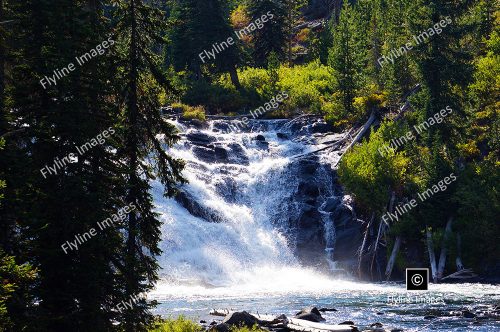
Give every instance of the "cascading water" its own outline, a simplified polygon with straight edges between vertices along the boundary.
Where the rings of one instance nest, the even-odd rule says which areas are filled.
[[[163,222],[163,241],[161,247],[163,253],[160,258],[161,272],[164,283],[177,286],[198,285],[206,287],[231,286],[254,283],[260,279],[264,286],[266,279],[294,271],[294,277],[302,278],[306,274],[318,274],[301,267],[295,253],[301,220],[305,220],[304,213],[304,202],[297,199],[301,187],[310,184],[300,182],[304,170],[300,162],[302,156],[325,146],[316,138],[326,135],[312,133],[307,126],[301,128],[301,135],[291,135],[289,122],[282,120],[270,121],[254,121],[253,127],[241,132],[224,132],[226,121],[211,121],[206,128],[198,129],[175,122],[185,138],[168,152],[186,161],[185,177],[190,182],[180,188],[188,205],[197,204],[195,209],[186,209],[178,200],[162,198],[161,184],[155,183],[153,187],[156,203]],[[338,156],[325,152],[320,155],[317,163],[307,165],[318,183],[318,201],[333,196],[335,192],[331,166]],[[317,223],[325,229],[320,246],[328,251],[335,246],[335,226],[328,213],[315,208],[324,215]],[[304,188],[304,200],[312,200],[306,195],[313,188]],[[327,252],[328,263],[333,264],[332,252]],[[338,140],[338,134],[329,137]]]

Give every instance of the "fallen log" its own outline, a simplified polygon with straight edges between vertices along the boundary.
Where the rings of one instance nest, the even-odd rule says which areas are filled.
[[[359,131],[355,138],[353,140],[345,149],[335,164],[334,167],[336,167],[339,163],[344,155],[348,152],[350,148],[356,144],[364,135],[371,126],[376,119],[376,115],[374,110],[367,121]]]
[[[352,325],[334,325],[319,323],[312,322],[304,320],[293,318],[289,318],[286,325],[288,329],[295,331],[312,332],[346,332],[359,331],[356,326]]]
[[[447,276],[442,278],[441,280],[456,279],[461,279],[459,280],[474,278],[478,277],[479,276],[475,273],[474,273],[472,269],[465,269],[458,271]]]

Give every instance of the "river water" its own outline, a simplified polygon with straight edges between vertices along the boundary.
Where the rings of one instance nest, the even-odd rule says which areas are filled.
[[[475,320],[455,316],[453,312],[467,310],[476,312],[491,311],[492,305],[500,305],[500,287],[486,284],[448,284],[430,285],[429,291],[406,292],[404,283],[371,284],[358,282],[345,276],[341,279],[326,271],[303,266],[294,253],[294,240],[297,236],[287,223],[300,209],[293,197],[299,175],[294,172],[293,164],[297,157],[322,148],[340,136],[313,133],[302,127],[300,135],[293,135],[290,122],[282,121],[254,121],[248,129],[241,132],[224,132],[226,128],[223,121],[211,121],[207,128],[197,129],[175,122],[186,138],[191,134],[203,134],[210,146],[227,151],[223,154],[224,162],[208,160],[194,151],[199,147],[185,138],[168,152],[186,161],[185,177],[190,181],[182,188],[219,222],[210,222],[201,216],[195,216],[173,199],[162,198],[161,184],[153,182],[153,192],[158,212],[163,223],[162,233],[161,280],[148,297],[160,302],[154,313],[167,317],[185,316],[195,319],[206,319],[210,309],[221,308],[263,313],[291,315],[306,306],[336,308],[335,312],[326,312],[323,316],[332,324],[350,320],[363,329],[378,321],[388,328],[400,328],[406,331],[500,331],[500,322],[491,319]],[[318,154],[322,170],[317,173],[325,177],[320,199],[326,199],[335,194],[336,189],[328,177],[338,157],[338,152],[327,150]],[[325,223],[325,249],[323,253],[330,266],[334,266],[335,227]],[[263,136],[265,143],[254,138],[259,134]],[[435,319],[423,319],[431,314]]]

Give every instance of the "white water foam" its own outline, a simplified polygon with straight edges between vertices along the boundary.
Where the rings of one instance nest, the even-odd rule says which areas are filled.
[[[289,217],[299,211],[289,204],[298,181],[289,170],[293,157],[323,147],[306,144],[300,141],[277,139],[277,130],[273,127],[253,133],[214,133],[213,122],[212,127],[200,132],[216,138],[219,145],[227,149],[237,143],[248,159],[248,163],[218,164],[203,162],[193,152],[193,147],[181,142],[168,152],[174,156],[186,160],[187,165],[183,175],[190,181],[183,188],[205,206],[216,212],[224,222],[212,223],[192,215],[174,199],[166,199],[161,196],[162,189],[159,183],[152,183],[155,202],[163,223],[161,248],[164,254],[159,258],[162,278],[155,292],[166,294],[182,294],[186,292],[220,292],[220,287],[226,288],[225,294],[239,294],[259,291],[266,293],[278,289],[285,291],[299,290],[316,292],[322,289],[330,289],[338,283],[312,270],[301,267],[293,254],[285,225]],[[236,194],[221,191],[221,185],[229,183],[237,190]],[[255,140],[257,134],[263,135],[269,144],[268,150]],[[182,132],[189,133],[190,129],[177,124]]]

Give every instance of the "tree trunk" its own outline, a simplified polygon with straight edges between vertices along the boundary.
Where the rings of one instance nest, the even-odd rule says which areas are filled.
[[[232,84],[236,87],[235,88],[239,90],[241,87],[241,86],[235,65],[232,65],[229,70],[229,72]]]
[[[439,280],[443,277],[445,265],[446,263],[447,250],[446,245],[447,239],[448,239],[451,232],[451,228],[453,220],[453,217],[449,217],[445,230],[445,232],[442,241],[441,252],[438,265],[437,276],[438,280]]]
[[[457,250],[456,265],[457,271],[460,271],[465,269],[461,257],[461,237],[459,233],[458,232],[456,237],[457,243]]]
[[[395,241],[391,255],[388,261],[385,273],[386,279],[387,280],[389,280],[394,266],[397,255],[399,251],[402,240],[400,236],[398,236]]]
[[[364,248],[365,248],[370,228],[375,216],[375,214],[373,213],[370,220],[367,225],[363,239],[363,241],[359,251],[358,264],[358,276],[361,280],[362,277],[361,268],[363,256]]]
[[[426,231],[427,247],[429,255],[429,257],[431,268],[431,272],[432,278],[434,283],[437,283],[437,272],[435,255],[432,240],[432,234],[429,228],[427,226]]]
[[[354,139],[347,147],[342,153],[341,155],[335,164],[334,167],[336,167],[341,160],[344,155],[348,152],[348,150],[362,138],[366,132],[371,126],[375,120],[376,118],[375,111],[372,111],[372,112],[369,118]]]

